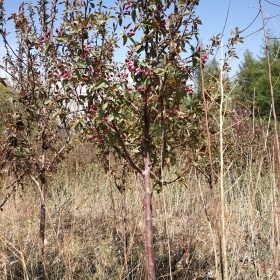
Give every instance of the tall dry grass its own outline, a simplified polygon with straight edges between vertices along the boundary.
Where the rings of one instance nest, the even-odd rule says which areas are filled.
[[[109,173],[105,174],[95,157],[90,146],[82,146],[71,154],[49,181],[46,203],[47,207],[46,243],[44,269],[46,279],[144,279],[144,260],[143,225],[142,182],[138,175],[131,174],[126,177],[127,236],[127,266],[125,266],[123,224],[121,195],[114,183],[113,176]],[[224,182],[227,253],[229,279],[278,279],[279,275],[274,261],[276,252],[274,242],[277,232],[277,193],[273,149],[267,150],[262,159],[255,159],[253,150],[247,149],[245,160],[226,165]],[[218,238],[208,214],[212,206],[208,182],[193,165],[185,179],[185,185],[175,183],[165,186],[164,193],[154,194],[154,220],[156,268],[157,279],[173,279],[220,279]],[[36,279],[37,267],[37,254],[39,215],[39,191],[30,181],[17,191],[5,206],[0,214],[0,279]],[[165,179],[173,178],[175,172],[185,160],[185,156],[181,154],[178,158],[178,165],[165,173]],[[2,176],[1,198],[5,195],[5,187],[12,178],[7,174]],[[218,204],[218,212],[222,210]]]

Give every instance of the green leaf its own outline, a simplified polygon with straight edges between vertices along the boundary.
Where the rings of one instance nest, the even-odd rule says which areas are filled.
[[[110,114],[108,117],[108,121],[111,121],[115,119],[115,118],[113,114]]]
[[[161,184],[157,183],[153,186],[153,189],[158,193],[160,193],[162,191],[162,187]]]
[[[102,110],[105,110],[108,106],[108,102],[105,102],[102,106]]]
[[[80,99],[84,101],[87,99],[87,95],[83,95],[83,94],[79,96]]]
[[[47,105],[52,101],[49,99],[45,101],[44,104],[45,105]]]
[[[56,41],[61,42],[66,42],[67,40],[67,35],[60,35],[56,37]]]
[[[88,24],[89,20],[89,18],[85,19],[82,23],[82,26],[86,26]]]
[[[135,40],[131,37],[129,37],[130,40],[135,44],[136,44]]]
[[[89,38],[88,31],[83,30],[83,39],[88,39]]]
[[[108,141],[109,143],[110,148],[112,148],[114,145],[116,141],[115,137],[111,136],[110,136]]]
[[[97,82],[95,86],[95,89],[101,89],[108,88],[109,87],[108,82],[104,80],[101,80]]]
[[[82,78],[78,70],[76,68],[75,73],[76,74],[78,79],[81,80]]]
[[[45,49],[44,54],[47,55],[50,50],[52,46],[52,44],[47,44],[46,48]]]
[[[119,25],[122,26],[122,21],[123,23],[122,19],[122,16],[120,14],[118,18],[119,22]]]
[[[63,80],[62,83],[63,88],[66,88],[68,85],[68,80]]]
[[[86,67],[86,63],[83,61],[78,61],[77,64],[77,66],[85,68]]]
[[[196,67],[198,60],[196,56],[193,56],[192,59],[193,67]]]
[[[114,16],[110,16],[106,19],[109,20],[115,20],[117,18]]]
[[[57,118],[61,113],[61,111],[57,111],[59,112],[55,112],[52,116],[51,119],[53,120]]]
[[[135,8],[132,12],[132,14],[131,14],[133,22],[135,23],[136,19],[136,12]]]
[[[123,45],[126,45],[127,41],[127,35],[125,34],[123,34]]]
[[[153,26],[153,24],[151,22],[147,21],[142,21],[142,24],[145,25],[149,26]]]

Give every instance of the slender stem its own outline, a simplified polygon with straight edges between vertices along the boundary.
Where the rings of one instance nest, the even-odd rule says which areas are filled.
[[[225,212],[224,191],[224,168],[223,147],[223,107],[224,99],[223,78],[223,44],[221,41],[221,53],[220,82],[221,97],[220,110],[220,180],[221,212],[221,218],[222,230],[221,234],[222,234],[221,238],[222,238],[221,242],[222,256],[222,263],[221,267],[222,271],[222,279],[224,280],[228,280],[228,268],[226,254],[226,247],[225,226]]]
[[[40,173],[40,189],[41,193],[40,200],[40,218],[39,237],[40,237],[39,242],[39,262],[43,262],[44,254],[45,231],[46,213],[45,197],[46,185],[45,170],[44,166],[45,158],[45,154],[46,152],[44,148],[43,147],[42,158],[42,167]]]
[[[214,214],[213,212],[214,222],[214,228],[216,224],[217,215],[216,196],[216,190],[215,177],[213,163],[211,148],[211,135],[209,127],[208,110],[207,102],[205,97],[204,78],[204,73],[202,67],[202,61],[200,61],[201,82],[202,83],[201,87],[203,102],[205,118],[205,122],[207,135],[207,148],[209,160],[210,174],[210,188],[211,194],[213,201],[213,206]]]
[[[146,257],[146,261],[147,265],[146,272],[146,279],[149,280],[155,280],[155,269],[154,260],[153,239],[152,217],[152,199],[150,173],[149,168],[150,170],[149,163],[149,157],[148,157],[144,160],[145,164],[145,171],[143,172],[144,186],[144,205],[145,227],[145,237]]]
[[[163,199],[165,218],[165,230],[167,242],[168,248],[169,266],[169,272],[170,280],[174,279],[173,278],[172,273],[172,266],[171,253],[171,249],[169,237],[168,228],[168,222],[167,213],[166,200],[165,189],[163,186],[164,181],[163,180],[163,163],[164,165],[163,159],[163,155],[165,147],[164,138],[165,140],[164,133],[163,131],[162,140],[163,138],[162,150],[161,152],[162,156],[160,164],[162,165],[160,166],[161,172],[161,186],[164,188],[162,189],[163,195]]]

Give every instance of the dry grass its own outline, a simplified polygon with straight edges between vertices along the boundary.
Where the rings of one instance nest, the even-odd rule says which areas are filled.
[[[133,174],[128,177],[126,197],[128,231],[128,265],[127,272],[124,263],[124,252],[123,227],[121,207],[121,195],[115,186],[111,176],[102,172],[99,165],[81,151],[82,156],[77,160],[77,151],[49,182],[47,200],[47,218],[46,247],[44,267],[46,279],[144,279],[144,254],[142,208],[142,183],[140,178]],[[154,194],[154,220],[156,268],[157,279],[170,279],[169,258],[169,241],[173,279],[220,279],[219,256],[217,234],[206,214],[211,210],[211,201],[208,184],[204,178],[192,169],[186,179],[186,188],[175,183],[165,187],[165,194]],[[261,172],[262,176],[258,178],[259,162],[250,162],[239,171],[233,166],[226,174],[225,187],[226,201],[225,205],[226,221],[227,255],[230,279],[279,279],[278,264],[274,265],[275,253],[275,236],[277,229],[275,170],[271,160],[270,165],[262,164],[266,171]],[[31,183],[27,183],[23,191],[19,191],[6,205],[0,215],[0,279],[36,279],[37,264],[36,260],[39,217],[39,192]],[[172,177],[173,173],[171,169],[165,178]],[[8,184],[9,177],[5,177],[2,182]],[[6,186],[2,186],[2,196]],[[74,158],[78,165],[72,164]]]

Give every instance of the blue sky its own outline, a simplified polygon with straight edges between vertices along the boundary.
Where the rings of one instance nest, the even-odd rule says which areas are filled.
[[[195,13],[201,18],[203,24],[200,28],[200,37],[204,45],[209,44],[209,38],[218,33],[222,33],[225,23],[226,17],[228,11],[228,17],[225,28],[224,35],[224,44],[228,39],[231,32],[237,25],[241,31],[246,28],[255,18],[259,10],[259,0],[200,0],[200,4]],[[264,0],[262,0],[263,8],[266,18],[270,18],[267,23],[267,27],[271,29],[276,37],[280,37],[280,7],[272,5]],[[244,44],[239,44],[236,48],[239,59],[243,59],[243,53],[246,49],[250,49],[256,56],[260,53],[260,47],[262,43],[263,31],[261,31],[244,39]],[[17,11],[19,6],[22,2],[22,0],[4,0],[4,5],[6,12],[6,18],[12,13]],[[262,27],[261,15],[260,14],[253,24],[242,34],[244,37],[256,31]],[[233,70],[231,74],[234,75],[238,69],[239,60],[235,59],[231,64]],[[0,46],[0,57],[3,57],[3,46]],[[112,5],[114,5],[115,0],[107,0],[106,2]],[[268,1],[280,5],[279,0],[270,0]],[[11,22],[9,22],[8,29],[12,27]],[[32,0],[36,3],[38,1]],[[12,39],[11,33],[10,40]]]
[[[197,10],[197,13],[202,21],[203,24],[200,29],[200,35],[205,45],[208,44],[209,38],[215,34],[222,33],[225,23],[229,6],[229,11],[224,34],[224,44],[228,40],[231,30],[238,26],[240,30],[244,30],[252,22],[259,12],[259,1],[257,0],[211,0],[200,0],[200,5]],[[262,4],[265,15],[266,18],[273,17],[267,21],[266,27],[272,30],[275,36],[276,37],[280,37],[280,7],[268,3],[262,0]],[[260,31],[244,39],[244,43],[236,46],[237,55],[243,60],[243,54],[246,49],[250,49],[256,57],[260,52],[263,36],[263,30]],[[245,37],[258,30],[262,27],[262,22],[261,13],[248,29],[243,32],[241,36]],[[234,59],[231,65],[233,69],[232,74],[233,76],[238,69],[239,60]],[[268,1],[280,5],[280,0],[270,0]]]

